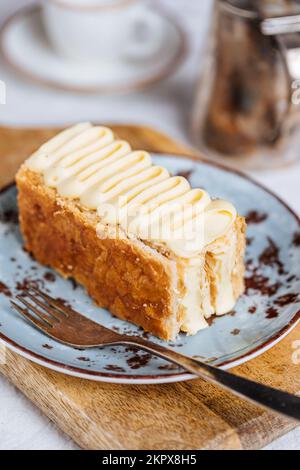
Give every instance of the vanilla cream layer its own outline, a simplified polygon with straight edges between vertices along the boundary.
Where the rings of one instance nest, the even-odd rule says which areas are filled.
[[[185,310],[185,313],[181,327],[181,330],[191,335],[195,334],[200,330],[205,328],[209,325],[206,320],[215,314],[219,316],[228,313],[233,309],[236,302],[232,280],[237,254],[237,234],[233,226],[224,237],[211,244],[205,252],[192,263],[187,263],[182,269],[185,289],[185,293],[181,303]],[[212,290],[214,294],[212,299]]]
[[[204,190],[191,188],[187,180],[179,176],[171,176],[166,169],[153,164],[150,155],[144,151],[133,151],[127,142],[116,139],[109,128],[93,126],[89,123],[82,123],[59,134],[41,147],[27,162],[27,166],[32,170],[43,174],[45,183],[48,187],[55,188],[61,196],[77,199],[88,209],[97,210],[102,219],[107,223],[121,225],[125,232],[138,238],[163,245],[177,256],[184,258],[191,258],[200,254],[206,246],[226,233],[235,221],[236,211],[232,204],[222,200],[212,201]]]

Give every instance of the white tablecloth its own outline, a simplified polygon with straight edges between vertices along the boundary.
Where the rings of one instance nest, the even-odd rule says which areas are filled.
[[[40,87],[24,81],[10,70],[0,60],[0,79],[7,84],[7,105],[0,105],[0,124],[26,125],[63,124],[67,122],[90,120],[100,122],[136,123],[153,126],[186,143],[191,144],[189,134],[190,112],[193,101],[195,82],[199,70],[201,55],[201,48],[208,24],[211,0],[203,0],[196,2],[192,0],[159,0],[179,16],[189,34],[191,50],[187,61],[174,76],[153,89],[143,92],[122,96],[77,95]],[[30,402],[4,378],[0,376],[0,449],[75,449],[76,445],[63,434]],[[263,183],[274,190],[296,210],[300,213],[300,164],[293,167],[278,171],[254,175]],[[300,449],[300,428],[271,444],[268,449]],[[31,3],[25,0],[13,0],[0,3],[0,23],[8,15],[19,7]]]

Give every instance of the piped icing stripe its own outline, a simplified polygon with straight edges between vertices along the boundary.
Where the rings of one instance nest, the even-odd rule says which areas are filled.
[[[221,200],[212,201],[209,195],[202,189],[193,189],[185,178],[178,176],[171,176],[166,169],[153,164],[150,155],[144,151],[133,151],[127,142],[115,139],[113,132],[108,128],[82,123],[64,131],[45,144],[27,160],[26,164],[28,168],[43,175],[45,184],[54,189],[63,197],[78,199],[85,208],[97,210],[102,222],[110,224],[118,224],[130,235],[149,241],[162,244],[178,256],[185,258],[190,258],[199,255],[205,247],[226,233],[236,218],[236,211],[232,204]],[[115,210],[107,210],[108,205]]]

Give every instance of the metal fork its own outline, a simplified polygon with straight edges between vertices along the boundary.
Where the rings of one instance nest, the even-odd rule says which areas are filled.
[[[293,395],[244,378],[179,353],[161,345],[155,344],[140,337],[123,335],[108,329],[94,322],[65,305],[62,301],[55,299],[35,288],[31,288],[30,291],[26,291],[21,295],[17,296],[18,301],[22,303],[24,307],[11,300],[12,306],[24,317],[31,322],[40,330],[52,338],[64,344],[83,349],[112,345],[126,345],[140,348],[175,364],[180,366],[187,371],[232,392],[242,398],[294,419],[300,420],[300,398]]]

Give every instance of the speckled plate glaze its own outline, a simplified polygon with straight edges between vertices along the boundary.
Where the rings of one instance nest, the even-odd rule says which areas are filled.
[[[246,216],[249,224],[247,255],[246,293],[238,302],[234,311],[223,317],[215,318],[209,328],[192,337],[180,335],[175,343],[167,345],[184,354],[190,355],[212,364],[227,368],[240,364],[264,352],[283,338],[299,322],[300,300],[300,221],[288,207],[275,196],[246,177],[218,166],[181,157],[166,155],[154,155],[155,163],[166,166],[173,174],[181,174],[188,177],[192,185],[202,187],[216,197],[222,197],[233,202],[240,213]],[[61,298],[76,309],[96,321],[106,326],[128,334],[144,334],[139,328],[115,318],[108,311],[96,307],[81,287],[70,281],[65,281],[54,272],[39,265],[24,250],[17,220],[16,187],[12,186],[0,193],[0,338],[10,348],[29,359],[47,367],[67,374],[99,381],[126,383],[163,383],[189,379],[193,377],[180,369],[146,353],[119,347],[108,347],[82,351],[62,345],[42,334],[10,308],[10,299],[29,285],[36,285],[56,297]],[[149,337],[152,341],[159,342],[157,338]]]

